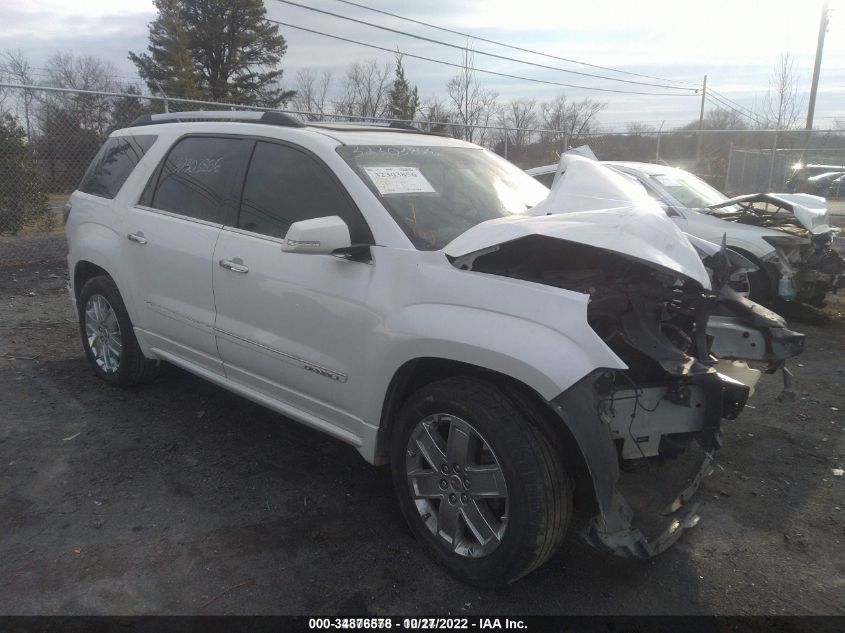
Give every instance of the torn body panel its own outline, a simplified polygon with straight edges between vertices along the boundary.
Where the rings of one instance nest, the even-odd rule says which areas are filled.
[[[834,230],[830,223],[829,213],[824,198],[807,194],[789,194],[755,193],[735,197],[716,204],[710,205],[709,209],[719,212],[719,217],[724,220],[779,230],[790,233],[820,235]]]
[[[706,286],[696,278],[663,265],[663,261],[549,235],[534,234],[510,237],[500,244],[479,240],[477,252],[456,251],[451,263],[461,269],[550,285],[589,295],[587,322],[613,353],[625,363],[627,369],[596,370],[550,402],[554,410],[577,441],[592,482],[599,512],[581,534],[586,542],[621,556],[645,558],[662,552],[698,520],[688,502],[701,480],[709,472],[722,441],[721,421],[738,417],[761,373],[742,363],[743,359],[765,362],[771,370],[782,367],[785,359],[802,351],[803,335],[789,331],[779,316],[736,294],[726,283],[733,267],[748,260],[731,258],[724,248],[710,249],[701,265],[708,277]],[[671,496],[661,499],[657,515],[661,528],[645,527],[643,510],[623,488],[632,468],[673,469],[673,464],[696,453],[699,457],[680,477]]]
[[[757,227],[768,231],[761,238],[774,249],[760,259],[772,278],[780,280],[775,290],[781,298],[811,301],[845,285],[845,261],[833,248],[833,241],[839,229],[831,226],[829,214],[824,198],[807,194],[779,194],[759,193],[736,197],[709,207],[710,213],[721,220]]]
[[[664,505],[659,517],[659,528],[649,531],[642,523],[620,488],[624,475],[621,466],[630,460],[619,454],[618,442],[614,435],[614,425],[604,423],[596,411],[601,411],[606,399],[599,394],[595,384],[602,376],[591,375],[553,401],[554,409],[573,434],[583,454],[595,491],[598,512],[581,531],[580,536],[587,543],[599,549],[626,558],[648,558],[658,555],[674,544],[684,531],[698,523],[697,507],[689,504],[704,477],[712,472],[716,445],[708,451],[702,448],[703,459],[695,465],[695,469],[676,486],[677,493]],[[714,438],[720,442],[720,435],[704,428],[706,412],[696,414],[701,420],[690,427],[699,426],[698,433],[706,433],[705,444],[709,446]],[[722,398],[714,398],[712,393],[705,400],[712,407]],[[718,392],[719,378],[708,379]],[[721,417],[720,412],[710,412],[709,417]],[[685,416],[684,424],[690,424],[689,416]]]

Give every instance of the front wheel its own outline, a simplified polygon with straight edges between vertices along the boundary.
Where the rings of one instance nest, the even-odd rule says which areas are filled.
[[[498,586],[513,582],[543,564],[559,547],[566,533],[571,513],[571,483],[560,456],[542,430],[494,385],[474,378],[458,377],[429,384],[412,395],[400,411],[391,441],[391,468],[401,510],[415,535],[424,543],[434,558],[463,580],[482,587]]]

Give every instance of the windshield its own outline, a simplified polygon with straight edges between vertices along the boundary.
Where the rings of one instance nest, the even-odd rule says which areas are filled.
[[[547,197],[549,190],[514,165],[490,152],[479,148],[415,146],[344,146],[337,149],[339,153],[380,200],[419,250],[435,250],[441,248],[470,228],[486,220],[521,214]]]
[[[715,210],[710,210],[709,206],[721,203],[729,199],[729,198],[701,179],[687,172],[680,170],[673,170],[664,174],[649,175],[649,179],[667,192],[684,207],[711,213],[720,213],[735,212],[739,210],[737,206],[733,205]]]

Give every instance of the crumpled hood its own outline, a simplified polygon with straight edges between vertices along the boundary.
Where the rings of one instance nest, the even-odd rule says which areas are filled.
[[[792,214],[800,224],[814,235],[831,232],[830,219],[825,198],[818,196],[802,193],[793,194],[785,193],[756,193],[739,196],[710,207],[712,210],[740,203],[751,204],[758,202],[773,204]]]
[[[486,221],[466,231],[444,247],[443,251],[450,257],[461,257],[530,235],[540,235],[608,250],[691,278],[707,289],[711,288],[709,276],[697,252],[678,228],[640,186],[597,162],[579,156],[563,155],[567,170],[555,183],[548,197],[528,212],[531,216],[515,216]]]
[[[558,170],[562,172],[555,182],[547,198],[528,211],[529,215],[540,215],[626,206],[634,206],[655,210],[665,218],[666,215],[657,202],[650,197],[644,187],[635,180],[603,165],[590,155],[583,156],[575,151],[589,151],[582,148],[577,148],[562,155]]]

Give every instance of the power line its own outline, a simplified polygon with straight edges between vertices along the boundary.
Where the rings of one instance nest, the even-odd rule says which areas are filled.
[[[755,123],[756,124],[760,124],[760,120],[752,113],[747,113],[733,106],[728,102],[717,96],[712,94],[708,94],[708,97],[712,103],[714,103],[721,107],[726,108]]]
[[[693,92],[698,92],[698,88],[668,86],[663,84],[611,77],[546,65],[483,51],[472,51],[478,54],[498,59],[556,71],[588,77],[631,84],[656,87],[674,90],[681,90]],[[353,22],[408,37],[464,51],[467,47],[422,36],[366,21],[298,3],[291,0],[275,0],[278,2],[314,12]]]
[[[713,93],[720,98],[725,101],[748,113],[750,115],[755,118],[757,118],[755,113],[750,109],[734,101],[727,97],[723,94],[709,87],[708,88],[708,92]]]
[[[714,94],[706,94],[706,99],[715,105],[723,109],[727,109],[736,113],[746,118],[753,120],[751,116],[740,110],[734,107]]]
[[[371,7],[348,0],[335,0],[342,3],[371,11],[448,33],[520,51],[566,62],[627,75],[640,77],[673,83],[684,83],[694,86],[699,85],[693,82],[663,78],[589,63],[524,48],[450,29]]]
[[[459,64],[392,49],[347,38],[267,18],[268,22],[349,43],[401,55],[408,57],[461,69],[513,79],[563,87],[604,92],[653,96],[695,97],[695,94],[683,94],[660,92],[646,92],[594,87],[557,82],[515,75],[489,70],[466,66]]]
[[[761,123],[757,118],[746,113],[732,106],[726,102],[720,99],[714,95],[708,93],[707,98],[718,105],[722,107],[727,108],[748,119],[757,124]]]

